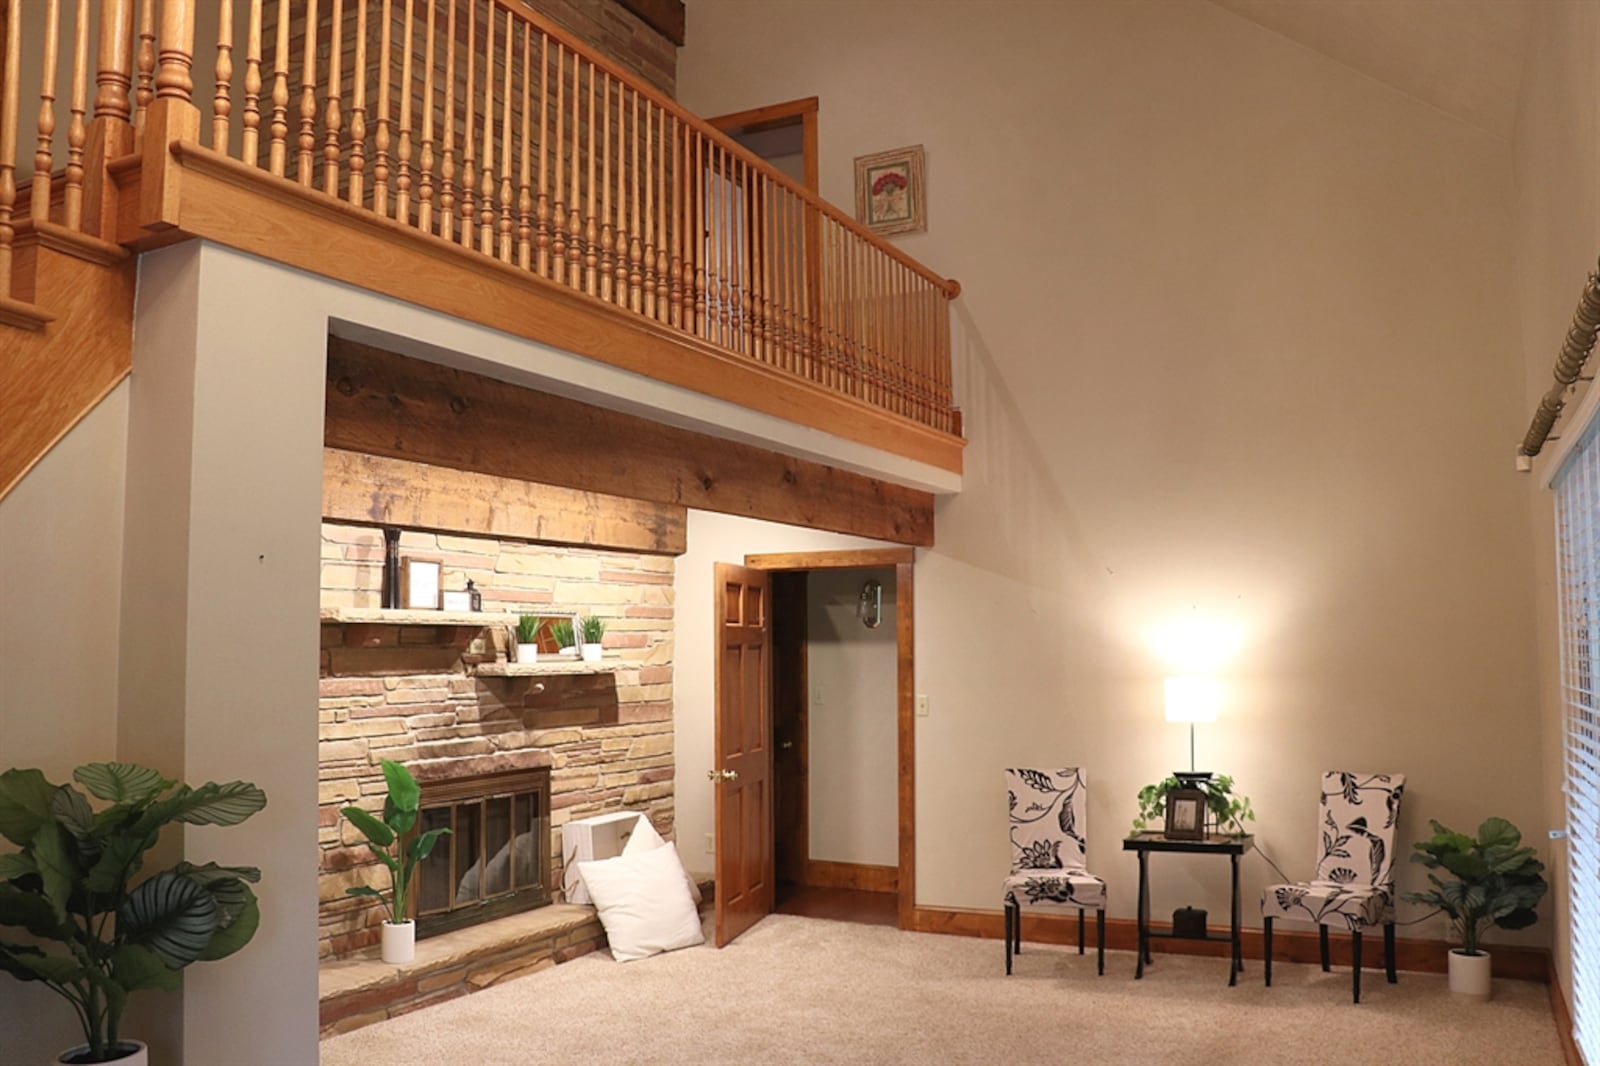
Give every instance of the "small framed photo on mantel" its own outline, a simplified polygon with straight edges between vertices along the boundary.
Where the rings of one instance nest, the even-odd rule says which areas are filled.
[[[927,231],[925,158],[923,146],[916,145],[854,158],[856,219],[876,234],[883,236]]]
[[[442,560],[409,556],[401,560],[401,608],[409,610],[440,610],[442,602]]]
[[[1182,840],[1203,840],[1205,835],[1206,794],[1198,789],[1174,789],[1168,793],[1164,831],[1163,835],[1169,839]]]

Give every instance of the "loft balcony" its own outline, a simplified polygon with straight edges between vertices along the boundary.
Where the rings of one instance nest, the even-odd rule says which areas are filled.
[[[134,257],[175,241],[199,238],[515,335],[958,475],[962,464],[961,418],[951,393],[949,306],[960,285],[931,272],[672,101],[511,0],[43,0],[3,3],[3,94],[0,98],[0,332],[9,351],[0,430],[0,495],[129,369]]]

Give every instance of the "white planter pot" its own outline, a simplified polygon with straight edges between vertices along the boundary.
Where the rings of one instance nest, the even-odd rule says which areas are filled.
[[[402,923],[384,922],[382,926],[382,941],[381,958],[384,963],[397,965],[410,963],[414,960],[415,948],[415,922],[409,920]]]
[[[602,645],[599,643],[585,643],[581,645],[581,659],[584,661],[597,662],[602,659]]]
[[[1489,999],[1491,991],[1491,955],[1483,950],[1477,955],[1468,955],[1460,949],[1450,949],[1448,969],[1450,991],[1455,994],[1478,999]]]
[[[116,1066],[149,1066],[148,1048],[144,1043],[132,1040],[118,1040],[118,1047],[130,1050],[124,1057],[110,1060]],[[74,1057],[75,1056],[88,1053],[89,1048],[86,1043],[65,1051],[53,1061],[52,1066],[58,1066],[83,1061]]]
[[[516,643],[516,662],[521,663],[536,663],[538,656],[538,644]]]

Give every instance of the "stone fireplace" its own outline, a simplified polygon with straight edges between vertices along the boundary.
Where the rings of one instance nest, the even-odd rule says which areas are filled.
[[[404,763],[423,785],[424,804],[438,804],[428,817],[457,830],[441,861],[423,873],[417,892],[419,938],[561,899],[561,828],[571,819],[625,809],[645,811],[664,836],[673,828],[672,637],[672,556],[410,531],[401,535],[401,553],[442,561],[443,588],[462,590],[470,577],[483,595],[483,614],[378,611],[384,543],[379,528],[327,523],[323,529],[321,678],[319,688],[320,956],[343,958],[378,943],[382,906],[344,892],[353,885],[387,886],[387,875],[338,811],[351,803],[380,811],[385,789],[379,761],[386,758]],[[507,621],[519,613],[570,615],[575,612],[606,618],[605,659],[599,664],[554,664],[535,673],[507,667]]]

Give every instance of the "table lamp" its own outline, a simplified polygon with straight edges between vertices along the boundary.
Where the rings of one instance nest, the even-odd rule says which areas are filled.
[[[1189,772],[1175,771],[1175,776],[1187,785],[1210,779],[1211,771],[1200,772],[1195,769],[1195,745],[1194,722],[1216,722],[1219,699],[1219,688],[1215,677],[1201,674],[1168,676],[1165,680],[1165,717],[1168,722],[1188,723],[1190,727],[1191,767]]]

